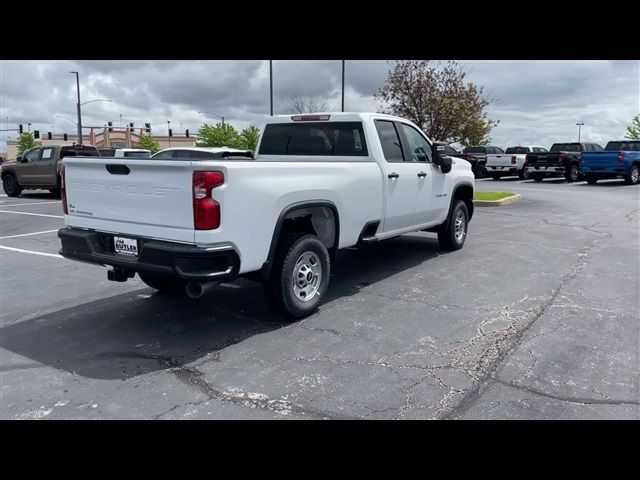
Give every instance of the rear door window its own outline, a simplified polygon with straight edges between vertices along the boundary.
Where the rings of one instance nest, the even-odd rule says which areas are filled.
[[[399,136],[395,126],[393,122],[380,120],[376,120],[375,123],[382,147],[384,157],[387,162],[403,162],[404,160],[403,152]]]

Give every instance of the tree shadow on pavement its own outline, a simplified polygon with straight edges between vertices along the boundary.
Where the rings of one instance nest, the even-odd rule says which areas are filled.
[[[196,301],[184,295],[163,295],[147,288],[83,304],[8,325],[0,329],[0,344],[2,348],[45,365],[86,377],[105,379],[124,379],[193,362],[209,354],[214,362],[221,350],[255,335],[283,327],[287,321],[268,307],[264,299],[261,284],[246,279],[229,284],[222,284]],[[434,235],[421,233],[392,239],[358,249],[340,250],[325,303],[357,294],[361,289],[442,254]],[[5,372],[28,367],[20,363],[0,365],[0,371]]]

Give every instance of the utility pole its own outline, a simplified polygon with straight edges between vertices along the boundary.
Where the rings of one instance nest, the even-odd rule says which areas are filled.
[[[269,61],[270,73],[270,115],[273,116],[273,81],[272,64],[272,60]]]
[[[75,71],[72,71],[68,73],[72,73],[76,75],[77,91],[77,121],[78,143],[82,144],[83,140],[82,139],[82,131],[81,110],[80,95],[79,76],[79,72]]]
[[[342,96],[341,107],[341,111],[344,112],[344,108],[345,88],[345,60],[342,60]]]

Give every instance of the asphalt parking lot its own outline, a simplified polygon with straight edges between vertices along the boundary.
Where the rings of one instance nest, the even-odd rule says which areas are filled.
[[[640,188],[617,181],[602,181],[595,185],[548,180],[541,183],[505,179],[477,181],[477,189],[522,193],[523,201],[506,207],[476,209],[464,250],[442,254],[433,234],[415,234],[339,253],[327,299],[317,315],[287,325],[265,305],[259,284],[243,281],[221,286],[198,300],[158,295],[137,279],[124,283],[108,282],[105,268],[59,258],[56,230],[63,225],[60,201],[43,192],[28,191],[18,198],[0,197],[0,238],[1,300],[0,323],[1,419],[180,419],[184,418],[267,419],[461,419],[640,419]]]

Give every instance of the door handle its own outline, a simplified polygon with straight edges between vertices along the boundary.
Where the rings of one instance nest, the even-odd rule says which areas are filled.
[[[418,173],[417,176],[420,177],[426,177],[427,175],[428,174],[422,171]]]
[[[388,178],[391,179],[397,178],[401,175],[397,174],[399,173],[393,172],[389,174],[388,173]]]

